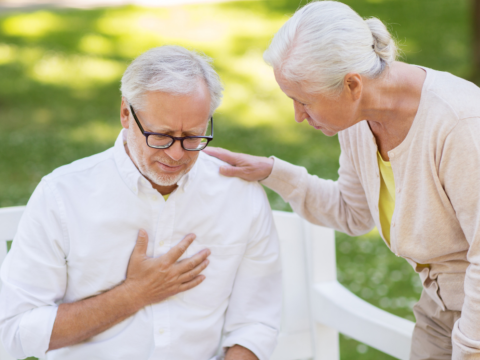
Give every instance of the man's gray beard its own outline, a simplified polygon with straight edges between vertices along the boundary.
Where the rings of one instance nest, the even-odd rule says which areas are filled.
[[[137,167],[141,174],[149,180],[159,186],[171,186],[177,184],[180,179],[189,171],[189,168],[185,169],[179,174],[170,176],[157,173],[147,166],[143,159],[141,159],[138,155],[140,151],[136,143],[128,133],[127,138],[127,145],[131,156],[134,163]]]

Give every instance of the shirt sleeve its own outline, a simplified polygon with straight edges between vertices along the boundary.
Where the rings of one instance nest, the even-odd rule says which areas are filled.
[[[254,196],[250,197],[250,201],[254,206],[251,216],[253,220],[251,229],[249,242],[236,276],[226,315],[224,329],[225,339],[223,343],[224,348],[238,344],[250,350],[261,360],[269,360],[275,348],[280,327],[282,295],[281,270],[278,236],[273,221],[272,213],[266,195],[261,186],[255,183],[249,185],[253,191]]]
[[[44,358],[49,346],[50,339],[59,303],[63,297],[65,292],[67,279],[66,264],[64,248],[64,234],[61,218],[61,208],[58,203],[46,180],[42,180],[29,201],[10,250],[2,266],[0,276],[3,284],[0,295],[0,338],[8,352],[17,358],[22,359],[31,356]]]
[[[294,211],[311,223],[335,229],[353,236],[361,235],[371,230],[375,225],[368,204],[365,192],[352,161],[348,155],[348,151],[345,147],[342,135],[339,134],[341,149],[339,175],[338,181],[326,180],[309,174],[304,167],[296,166],[274,157],[274,165],[271,175],[261,183],[276,192],[287,202],[291,205]]]
[[[480,183],[480,118],[475,118],[460,120],[446,139],[439,168],[439,178],[454,209],[460,225],[469,244],[467,259],[470,264],[467,269],[464,283],[465,297],[460,319],[456,322],[452,333],[453,355],[452,359],[457,360],[477,359],[480,355],[480,193],[479,189]]]

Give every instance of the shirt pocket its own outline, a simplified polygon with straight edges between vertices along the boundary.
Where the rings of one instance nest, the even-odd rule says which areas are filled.
[[[210,262],[206,269],[202,273],[205,277],[204,281],[195,287],[182,293],[181,299],[187,304],[201,307],[216,308],[223,302],[229,299],[237,271],[244,254],[245,249],[245,245],[241,244],[233,245],[206,245],[192,243],[188,250],[189,256],[192,256],[204,249],[208,248],[212,252],[208,258]]]

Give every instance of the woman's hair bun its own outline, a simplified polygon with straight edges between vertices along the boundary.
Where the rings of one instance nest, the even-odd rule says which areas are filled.
[[[397,54],[397,47],[394,40],[391,35],[382,21],[374,17],[365,20],[372,34],[373,38],[373,42],[372,47],[376,54],[383,60],[388,63],[395,61]]]

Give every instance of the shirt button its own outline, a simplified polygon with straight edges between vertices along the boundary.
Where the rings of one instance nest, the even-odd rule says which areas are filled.
[[[164,246],[164,241],[160,241],[159,244],[159,246]]]
[[[154,201],[155,201],[159,198],[155,195],[154,195],[150,198]]]
[[[164,334],[164,329],[159,329],[158,333],[161,335]]]
[[[390,159],[393,159],[395,155],[394,152],[389,152],[391,153],[388,153]]]

